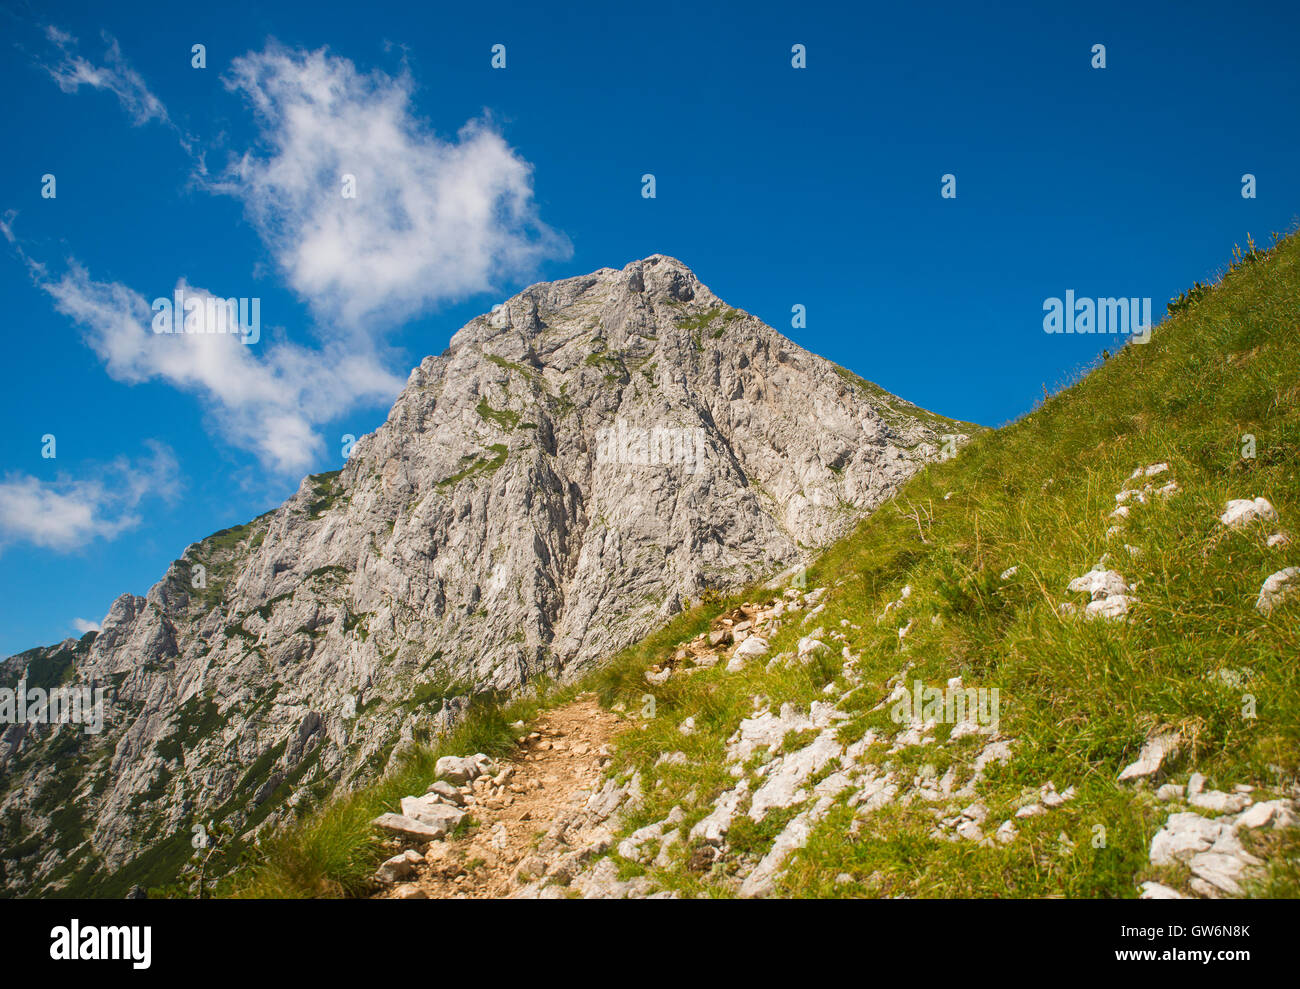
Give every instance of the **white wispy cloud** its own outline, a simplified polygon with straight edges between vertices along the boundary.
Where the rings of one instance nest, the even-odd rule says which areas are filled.
[[[106,49],[98,65],[78,53],[79,43],[75,37],[52,25],[45,28],[45,36],[57,52],[55,60],[41,64],[64,93],[76,93],[83,85],[113,93],[137,126],[156,120],[166,123],[170,120],[165,106],[150,90],[138,72],[127,63],[116,40],[106,33],[101,36]]]
[[[179,488],[178,462],[170,450],[159,443],[149,442],[150,456],[141,460],[119,458],[98,471],[93,479],[63,479],[47,481],[25,474],[9,474],[0,480],[0,549],[12,543],[25,542],[41,547],[63,551],[79,549],[96,539],[112,539],[143,521],[138,509],[147,498],[173,499]]]
[[[451,140],[441,140],[415,112],[411,76],[359,72],[350,60],[321,51],[293,51],[275,45],[235,59],[225,82],[252,107],[260,127],[258,149],[244,152],[210,188],[237,197],[294,290],[307,300],[320,321],[352,327],[375,320],[395,322],[441,302],[495,289],[498,282],[530,276],[540,260],[572,253],[567,240],[539,221],[533,199],[532,168],[486,120],[471,121]],[[355,177],[356,198],[343,198],[343,176]]]
[[[97,632],[102,630],[102,626],[99,622],[93,621],[78,617],[73,619],[72,626],[78,633],[83,635],[91,631]]]
[[[254,451],[269,466],[284,473],[302,473],[324,453],[324,441],[317,427],[361,403],[392,399],[405,380],[383,368],[373,354],[361,353],[336,341],[311,349],[284,342],[245,345],[236,333],[155,333],[152,327],[153,309],[144,296],[121,284],[95,281],[75,262],[58,280],[38,279],[38,283],[54,300],[55,308],[83,327],[87,341],[114,379],[131,384],[157,379],[203,398],[213,413],[209,419],[232,444]],[[202,300],[214,298],[208,291],[190,286],[182,278],[175,289]]]

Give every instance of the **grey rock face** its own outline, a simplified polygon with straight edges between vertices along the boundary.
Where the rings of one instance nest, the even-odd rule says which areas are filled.
[[[735,586],[789,567],[845,532],[943,448],[945,434],[965,441],[963,426],[916,408],[796,345],[755,317],[722,302],[680,262],[658,254],[627,266],[531,287],[458,331],[445,352],[416,366],[383,427],[361,438],[341,472],[307,477],[287,503],[250,523],[192,544],[145,597],[122,595],[74,666],[77,680],[113,683],[117,695],[104,734],[75,741],[76,821],[50,807],[48,748],[73,726],[4,736],[0,807],[5,842],[41,846],[7,867],[5,886],[21,893],[64,882],[81,862],[107,872],[215,815],[242,829],[277,822],[289,808],[374,776],[396,750],[453,725],[475,691],[515,689],[543,672],[569,679],[661,624],[707,588]]]

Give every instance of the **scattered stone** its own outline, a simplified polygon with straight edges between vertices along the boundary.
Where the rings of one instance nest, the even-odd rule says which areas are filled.
[[[1242,528],[1257,520],[1273,521],[1277,519],[1276,511],[1267,499],[1260,497],[1253,499],[1235,499],[1228,502],[1225,510],[1219,518],[1220,523],[1230,528]]]
[[[1149,881],[1141,883],[1142,892],[1139,898],[1144,899],[1186,899],[1185,895],[1169,887],[1157,882]]]
[[[1189,798],[1189,803],[1194,807],[1218,813],[1235,813],[1249,806],[1252,802],[1246,794],[1230,794],[1215,790],[1201,793]]]
[[[387,884],[395,883],[409,878],[415,874],[416,865],[423,861],[418,853],[409,850],[386,860],[380,865],[376,873],[376,878],[381,882]]]
[[[771,808],[786,808],[807,798],[807,793],[801,788],[805,781],[841,755],[842,747],[835,739],[835,728],[829,728],[817,736],[809,745],[774,762],[765,781],[754,794],[748,814],[753,821],[760,822]]]
[[[1295,593],[1300,585],[1300,567],[1292,566],[1274,573],[1267,578],[1261,587],[1256,604],[1257,610],[1266,615]]]
[[[1114,594],[1102,600],[1094,600],[1087,605],[1084,612],[1085,618],[1089,620],[1099,618],[1107,620],[1116,620],[1123,619],[1137,602],[1136,598],[1123,594]]]
[[[661,868],[668,868],[672,863],[672,850],[681,841],[681,829],[675,829],[665,835],[657,855],[654,860],[654,866]]]
[[[723,793],[718,799],[712,812],[693,826],[689,836],[714,845],[721,844],[742,800],[749,792],[749,779],[742,779],[736,787]]]
[[[984,834],[978,822],[971,820],[963,820],[956,827],[956,833],[964,839],[978,842],[984,838]]]
[[[400,803],[402,816],[433,827],[443,829],[444,833],[453,830],[466,816],[466,810],[445,801],[439,794],[429,794],[422,797],[402,797]]]
[[[400,837],[412,839],[419,841],[428,841],[441,838],[447,834],[449,829],[445,827],[432,825],[420,822],[396,813],[385,813],[372,821],[373,826],[393,833]]]
[[[545,875],[547,867],[546,861],[538,855],[530,855],[521,860],[515,870],[515,877],[517,881],[525,883],[535,881]]]
[[[1247,865],[1238,857],[1212,851],[1195,854],[1188,863],[1191,870],[1196,876],[1225,893],[1235,896],[1242,894],[1240,883]]]
[[[1075,795],[1075,789],[1072,785],[1063,793],[1058,793],[1050,780],[1040,791],[1042,804],[1049,809],[1059,806],[1072,799]]]
[[[1252,806],[1239,815],[1235,823],[1236,828],[1256,829],[1264,826],[1272,819],[1278,806],[1276,802],[1262,802]]]
[[[1130,589],[1121,574],[1112,570],[1097,568],[1082,576],[1071,581],[1067,589],[1072,592],[1088,592],[1094,602],[1103,600],[1114,595],[1125,595]]]
[[[446,756],[438,759],[435,765],[435,772],[441,778],[453,784],[462,784],[470,782],[483,774],[490,765],[491,761],[485,754],[480,753],[475,755],[463,758],[451,756]]]
[[[1129,476],[1129,480],[1133,480],[1141,477],[1152,477],[1169,470],[1169,463],[1161,462],[1144,467],[1139,467]]]
[[[448,802],[458,806],[464,806],[465,797],[458,788],[442,780],[438,780],[431,784],[427,791],[428,795],[436,795]]]
[[[831,797],[822,797],[813,807],[803,811],[794,817],[775,840],[769,851],[741,884],[739,895],[744,898],[763,897],[772,892],[784,861],[791,852],[805,845],[814,825],[829,809],[833,801]]]
[[[1160,772],[1166,759],[1176,756],[1181,739],[1177,732],[1165,732],[1150,739],[1143,745],[1138,759],[1123,769],[1118,777],[1119,781],[1154,776]]]
[[[797,644],[797,652],[800,657],[808,656],[825,651],[829,648],[817,637],[824,633],[824,629],[819,628],[812,633],[800,639]]]
[[[1195,854],[1208,850],[1220,836],[1224,827],[1222,823],[1191,812],[1171,814],[1159,832],[1153,837],[1149,854],[1150,864],[1162,866],[1189,859]]]

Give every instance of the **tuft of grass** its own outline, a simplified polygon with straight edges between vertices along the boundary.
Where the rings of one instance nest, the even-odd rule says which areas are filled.
[[[468,478],[484,474],[491,475],[504,464],[508,456],[508,447],[504,444],[492,444],[487,447],[494,455],[490,458],[481,456],[469,455],[461,461],[467,465],[449,477],[437,482],[436,489],[443,490],[453,487],[461,481]]]
[[[479,415],[484,419],[494,423],[503,430],[508,432],[515,429],[520,419],[520,414],[507,409],[499,410],[493,408],[486,397],[482,397],[476,408]]]

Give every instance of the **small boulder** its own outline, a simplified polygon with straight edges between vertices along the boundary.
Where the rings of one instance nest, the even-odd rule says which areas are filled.
[[[458,788],[443,780],[439,780],[431,784],[427,791],[427,795],[440,797],[443,801],[460,807],[464,807],[464,795],[460,793]]]
[[[415,874],[416,864],[422,861],[422,857],[412,851],[408,851],[392,857],[381,864],[376,872],[376,879],[385,884],[391,884],[410,878]]]
[[[1137,599],[1125,594],[1113,594],[1103,599],[1091,601],[1086,607],[1084,613],[1086,619],[1090,620],[1099,618],[1107,620],[1120,620],[1127,616],[1133,605],[1138,604]]]
[[[459,825],[466,815],[466,811],[443,800],[440,795],[430,794],[422,797],[403,797],[400,802],[402,816],[433,827],[443,829],[443,833],[449,832]]]
[[[1289,567],[1272,574],[1266,579],[1261,587],[1256,604],[1257,610],[1266,615],[1300,589],[1300,567]]]
[[[1139,898],[1144,899],[1186,899],[1185,895],[1165,885],[1152,881],[1148,881],[1141,884],[1142,891]]]
[[[390,832],[400,837],[421,841],[429,841],[442,838],[447,832],[446,828],[423,823],[397,813],[385,813],[372,821],[373,826]]]
[[[1097,568],[1088,573],[1071,581],[1067,588],[1070,592],[1088,592],[1094,602],[1113,596],[1124,595],[1130,590],[1123,577],[1117,571]]]
[[[490,758],[480,753],[472,756],[464,757],[446,756],[438,759],[435,765],[435,772],[441,778],[453,784],[465,784],[482,775],[490,764]]]
[[[1228,502],[1224,511],[1219,518],[1220,523],[1230,528],[1242,528],[1257,520],[1276,520],[1278,516],[1274,508],[1267,499],[1260,497],[1253,499],[1233,499]]]
[[[1122,770],[1118,777],[1119,781],[1154,776],[1160,772],[1166,759],[1176,756],[1181,739],[1177,732],[1167,732],[1158,735],[1145,742],[1139,754],[1139,758]]]

